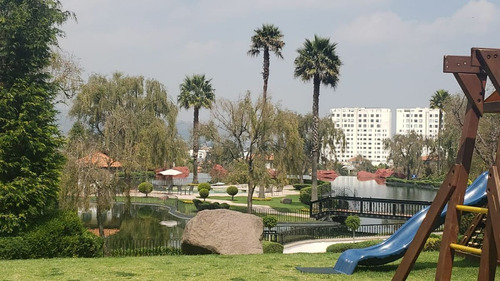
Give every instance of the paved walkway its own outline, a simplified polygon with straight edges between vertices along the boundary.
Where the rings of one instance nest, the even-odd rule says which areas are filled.
[[[372,237],[366,237],[356,238],[354,242],[352,238],[325,239],[311,240],[307,240],[291,243],[284,245],[284,249],[283,254],[300,253],[325,253],[328,246],[333,244],[358,242],[370,240],[386,239],[390,236],[374,236]]]

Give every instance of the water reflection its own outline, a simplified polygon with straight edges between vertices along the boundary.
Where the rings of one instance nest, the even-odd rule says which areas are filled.
[[[433,201],[437,191],[435,190],[424,189],[415,187],[402,187],[388,186],[384,183],[381,183],[374,180],[362,181],[358,180],[356,176],[338,176],[332,183],[332,191],[333,195],[341,195],[363,197],[365,197],[408,200],[429,201]],[[398,220],[377,219],[369,218],[361,218],[363,224],[372,224],[385,223],[402,222]]]
[[[133,204],[127,207],[126,204],[118,203],[113,205],[112,209],[102,214],[105,229],[113,229],[120,230],[109,238],[128,240],[159,240],[164,241],[169,240],[173,240],[177,241],[181,239],[183,231],[186,221],[175,217],[169,214],[167,207],[149,205]],[[82,221],[87,228],[98,228],[95,205],[91,207],[88,211],[80,211],[79,214]]]

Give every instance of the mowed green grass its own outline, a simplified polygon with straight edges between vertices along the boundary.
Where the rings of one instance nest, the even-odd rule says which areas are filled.
[[[257,200],[253,200],[253,205],[259,205],[268,206],[277,209],[287,209],[291,211],[296,211],[304,209],[309,209],[309,206],[304,204],[299,201],[299,195],[289,195],[281,197],[274,197],[269,200],[265,200],[261,201]],[[226,200],[233,203],[237,203],[246,204],[247,202],[247,196],[235,196],[233,201],[231,201],[231,196],[213,196],[206,199],[208,202],[210,199],[217,200]],[[292,204],[284,204],[279,201],[284,197],[292,199]]]
[[[262,281],[267,280],[361,280],[391,280],[399,262],[375,267],[359,267],[352,276],[337,275],[304,274],[296,270],[295,266],[316,267],[332,267],[340,254],[323,253],[321,254],[277,254],[222,256],[218,255],[194,256],[170,256],[85,259],[79,258],[0,261],[0,280],[218,280],[229,280],[233,281],[256,280]],[[438,256],[438,252],[423,252],[417,261],[413,270],[410,274],[408,280],[434,280],[435,269]],[[460,257],[456,257],[452,280],[477,280],[478,263],[465,260]],[[499,273],[496,278],[500,280]]]

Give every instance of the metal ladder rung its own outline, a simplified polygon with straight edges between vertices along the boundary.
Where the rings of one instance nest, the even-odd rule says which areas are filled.
[[[488,209],[486,208],[475,207],[471,206],[463,205],[456,205],[456,209],[462,211],[471,212],[475,213],[488,214]]]
[[[482,251],[483,250],[471,247],[461,245],[453,243],[451,243],[450,246],[452,249],[461,251],[478,255],[481,255]]]

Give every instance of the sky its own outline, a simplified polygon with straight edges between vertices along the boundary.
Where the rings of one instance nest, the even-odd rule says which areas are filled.
[[[443,55],[469,55],[471,47],[500,48],[500,1],[486,0],[475,1],[453,0],[257,0],[250,1],[234,0],[61,0],[63,8],[76,13],[77,21],[70,20],[62,26],[66,36],[59,41],[60,49],[72,55],[83,69],[84,81],[93,73],[109,75],[116,71],[156,79],[165,85],[170,99],[175,102],[183,79],[194,74],[204,74],[212,80],[216,98],[237,99],[250,91],[255,98],[262,93],[262,57],[247,56],[254,30],[265,24],[275,24],[284,34],[283,60],[271,55],[268,95],[283,108],[304,114],[312,111],[312,83],[294,78],[294,60],[305,39],[312,39],[315,34],[337,43],[337,53],[342,62],[338,87],[322,87],[320,94],[320,116],[326,116],[333,107],[383,107],[392,109],[410,107],[427,107],[432,94],[440,88],[459,94],[460,89],[452,74],[442,73]],[[192,110],[181,109],[178,119],[188,122],[192,122]],[[209,110],[201,110],[201,120],[209,119]]]

